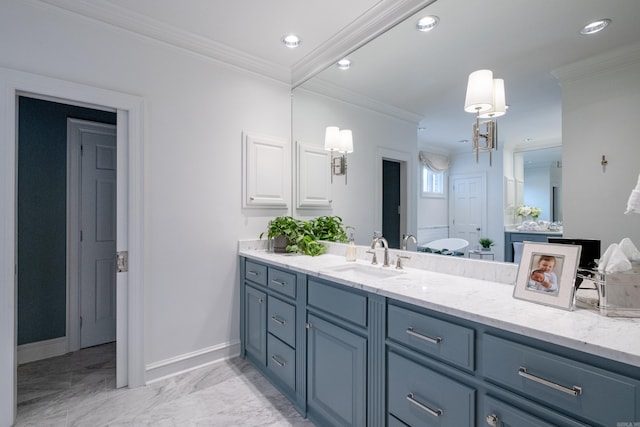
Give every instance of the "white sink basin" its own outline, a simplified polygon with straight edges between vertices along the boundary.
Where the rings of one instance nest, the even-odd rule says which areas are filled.
[[[403,271],[396,270],[391,267],[382,268],[382,267],[359,264],[346,264],[328,268],[323,271],[327,273],[338,276],[345,279],[377,280],[397,276],[403,274]]]

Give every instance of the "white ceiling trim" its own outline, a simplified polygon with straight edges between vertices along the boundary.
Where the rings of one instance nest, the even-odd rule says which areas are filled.
[[[293,65],[291,72],[291,79],[292,87],[296,87],[331,65],[404,20],[408,17],[437,0],[383,0],[365,12],[349,25],[319,46]]]
[[[303,86],[296,88],[296,91],[300,90],[314,93],[318,95],[324,96],[348,103],[363,108],[390,116],[417,125],[424,118],[421,115],[406,111],[393,106],[345,89],[326,82],[319,79],[314,79],[306,82]]]
[[[102,3],[98,4],[85,0],[35,0],[47,4],[139,34],[220,61],[272,78],[285,83],[289,84],[291,79],[291,71],[287,68],[229,47],[225,45],[152,19],[144,15],[125,10],[113,4]]]

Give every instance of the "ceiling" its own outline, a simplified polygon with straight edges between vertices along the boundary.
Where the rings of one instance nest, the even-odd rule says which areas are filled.
[[[550,71],[588,57],[640,41],[640,1],[636,0],[436,0],[232,0],[47,0],[36,0],[44,3],[236,65],[297,86],[356,47],[363,46],[350,55],[354,66],[346,72],[330,66],[306,84],[318,83],[335,96],[348,96],[351,102],[362,100],[390,109],[399,116],[419,123],[418,139],[420,146],[438,146],[450,150],[459,149],[470,136],[473,116],[463,111],[467,75],[476,69],[488,68],[505,80],[508,112],[500,121],[500,141],[519,146],[526,137],[535,144],[556,145],[561,142],[560,87]],[[600,34],[580,37],[578,29],[593,18],[612,18],[612,24]],[[440,17],[440,25],[428,34],[414,30],[416,18],[427,13]],[[288,49],[280,43],[281,36],[294,32],[304,40],[300,48]],[[424,13],[415,13],[426,6]]]

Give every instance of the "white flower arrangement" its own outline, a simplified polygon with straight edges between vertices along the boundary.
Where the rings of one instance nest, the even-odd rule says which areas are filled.
[[[541,214],[541,209],[536,207],[528,206],[524,205],[517,208],[516,213],[519,216],[531,216],[535,221]]]

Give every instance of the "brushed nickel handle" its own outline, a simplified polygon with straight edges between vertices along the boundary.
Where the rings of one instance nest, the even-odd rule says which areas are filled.
[[[286,321],[280,319],[276,316],[275,315],[271,317],[272,321],[273,321],[278,324],[282,326],[284,326],[286,323]]]
[[[255,271],[251,270],[247,271],[247,273],[248,275],[257,276],[259,275],[259,273]]]
[[[497,427],[499,422],[499,418],[495,414],[491,414],[486,417],[486,424],[492,427]]]
[[[518,371],[519,375],[525,378],[544,385],[567,394],[575,396],[582,394],[582,387],[577,386],[573,385],[571,389],[558,384],[528,373],[525,367],[520,367]]]
[[[259,298],[258,301],[260,304],[264,303],[264,299],[263,298]]]
[[[407,396],[407,400],[416,406],[433,416],[438,417],[442,415],[443,415],[443,410],[439,409],[432,409],[425,405],[415,399],[413,393],[410,392]]]
[[[308,329],[312,328],[313,326],[311,322],[307,322],[306,324],[305,322],[305,328]]]
[[[271,358],[275,363],[281,367],[285,367],[286,363],[287,362],[280,361],[274,354]]]
[[[284,286],[288,283],[274,279],[272,279],[271,282],[275,284],[282,285],[280,286]]]
[[[408,327],[406,331],[406,333],[410,335],[434,344],[438,344],[444,340],[440,337],[432,338],[428,336],[415,332],[413,327]]]

